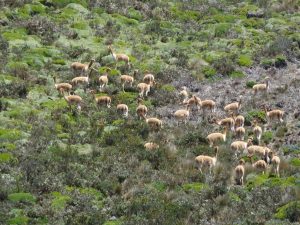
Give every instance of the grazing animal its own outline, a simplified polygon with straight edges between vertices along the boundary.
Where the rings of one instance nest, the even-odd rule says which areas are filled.
[[[181,86],[181,92],[180,90],[179,95],[182,99],[183,103],[187,101],[188,100],[188,96],[187,87],[183,86],[182,88]]]
[[[187,109],[190,109],[194,104],[197,108],[197,110],[200,110],[201,104],[201,100],[200,98],[195,96],[194,94],[191,98],[185,101],[184,102],[184,103],[187,107]]]
[[[233,116],[233,118],[235,122],[235,127],[244,127],[244,124],[245,120],[244,116],[240,115],[239,115],[236,117]]]
[[[267,111],[266,105],[264,108],[266,115],[267,120],[268,122],[266,123],[270,124],[273,121],[278,121],[282,123],[283,121],[284,111],[276,109],[277,110]]]
[[[221,126],[226,127],[228,130],[231,129],[229,130],[234,131],[234,119],[230,117],[227,118],[215,121],[217,122],[215,123]]]
[[[267,167],[267,163],[263,160],[259,160],[254,163],[253,162],[253,155],[248,155],[248,157],[249,157],[253,168],[255,168],[257,170],[262,171],[263,175],[266,171]]]
[[[254,91],[254,95],[259,94],[257,93],[262,93],[267,94],[268,90],[269,90],[270,78],[268,77],[265,78],[265,83],[261,84],[257,84],[252,87],[253,91]]]
[[[245,167],[244,169],[245,162],[242,158],[239,162],[239,165],[235,167],[234,172],[235,170],[235,178],[237,185],[243,185],[243,178],[245,174]]]
[[[139,96],[142,98],[144,95],[145,93],[145,97],[146,95],[147,97],[150,90],[150,84],[143,83],[139,83],[137,86],[139,92]]]
[[[215,147],[215,156],[213,157],[205,155],[200,155],[195,158],[195,161],[197,166],[201,173],[203,173],[202,168],[205,167],[209,167],[209,174],[211,174],[211,172],[212,168],[216,165],[218,152],[219,147]]]
[[[92,69],[89,74],[86,76],[81,76],[73,78],[71,82],[73,85],[74,86],[78,85],[79,84],[83,84],[87,86],[88,84],[89,86],[89,76],[91,75]]]
[[[111,107],[111,97],[107,96],[96,96],[96,92],[95,90],[91,90],[90,93],[93,94],[95,100],[98,106],[99,105],[106,105],[108,109],[109,108]]]
[[[278,177],[280,176],[279,172],[280,162],[281,162],[280,158],[276,155],[275,154],[272,150],[271,152],[270,150],[269,155],[272,166],[272,171],[275,170],[275,172]]]
[[[224,109],[227,113],[231,114],[233,113],[238,114],[241,107],[242,99],[242,95],[241,97],[240,95],[239,100],[238,102],[234,102],[226,105],[224,108]]]
[[[78,62],[73,62],[70,67],[71,67],[71,70],[72,68],[74,74],[77,74],[79,72],[80,75],[82,75],[88,71],[91,67],[95,61],[96,60],[92,59],[89,64],[85,64]]]
[[[136,112],[139,119],[145,118],[147,114],[148,110],[146,106],[142,104],[142,99],[138,98],[138,105],[136,109]]]
[[[153,129],[157,130],[161,128],[162,128],[162,120],[161,120],[157,118],[148,118],[144,117],[144,120],[145,118],[147,124]]]
[[[108,84],[108,72],[112,69],[108,68],[106,69],[106,73],[99,77],[100,89],[100,91],[104,91],[103,90]]]
[[[249,138],[247,142],[243,141],[236,141],[232,142],[230,148],[231,146],[231,150],[235,152],[235,157],[238,158],[238,152],[244,152],[247,148],[250,144],[251,146],[252,141],[253,140]]]
[[[268,147],[264,146],[252,145],[247,148],[247,150],[249,155],[256,155],[260,157],[266,162],[268,163],[269,161],[269,152],[271,151]]]
[[[206,137],[209,143],[210,148],[211,147],[215,146],[221,142],[225,142],[226,140],[227,129],[226,126],[223,133],[212,133],[210,134]]]
[[[149,151],[154,150],[155,150],[159,148],[159,145],[153,142],[147,142],[147,144],[146,142],[144,146],[146,150],[151,150]]]
[[[189,110],[187,109],[179,109],[181,110],[177,110],[174,114],[174,116],[177,121],[177,126],[179,126],[179,122],[181,121],[185,123],[186,124],[189,118]]]
[[[244,127],[237,127],[235,130],[235,135],[238,140],[244,140],[245,132],[246,132]]]
[[[155,79],[153,74],[148,73],[148,72],[147,70],[145,76],[144,74],[143,82],[150,85],[152,88],[153,84],[155,84]]]
[[[129,69],[130,67],[129,57],[125,54],[118,54],[114,53],[114,52],[111,46],[108,46],[108,49],[111,54],[113,58],[116,62],[120,61],[124,61],[125,63],[128,67]]]
[[[121,113],[122,113],[123,116],[127,118],[128,116],[128,110],[129,112],[128,107],[126,104],[118,104],[117,107],[117,111]]]
[[[65,96],[64,97],[64,98],[67,102],[69,106],[69,107],[71,111],[71,105],[77,105],[78,112],[79,111],[81,111],[82,98],[80,96],[76,95],[73,94],[75,93],[71,93],[71,95]]]
[[[64,95],[65,92],[69,93],[67,94],[70,95],[70,92],[72,88],[72,85],[68,83],[56,83],[56,78],[54,75],[53,80],[54,78],[54,83],[55,83],[54,85],[57,90],[58,90],[61,95]]]
[[[258,141],[258,144],[260,144],[260,142],[262,134],[262,128],[260,126],[259,127],[257,122],[255,119],[252,125],[253,129],[253,133],[255,137]]]
[[[129,84],[131,88],[132,86],[134,81],[134,77],[137,75],[138,71],[139,70],[134,70],[133,75],[134,76],[125,75],[121,75],[120,80],[121,80],[122,88],[123,92],[125,92],[125,84]]]

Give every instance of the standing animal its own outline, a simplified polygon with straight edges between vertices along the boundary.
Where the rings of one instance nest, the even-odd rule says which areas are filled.
[[[212,168],[216,165],[218,153],[218,147],[215,147],[215,156],[213,157],[205,155],[200,155],[195,158],[196,165],[200,171],[202,173],[203,173],[202,168],[205,167],[209,167],[209,174],[211,174],[211,172]]]
[[[64,98],[67,102],[69,106],[69,107],[71,111],[71,105],[77,105],[78,112],[79,111],[81,111],[82,98],[80,96],[76,95],[73,94],[75,93],[71,93],[71,95],[65,96],[64,97]]]
[[[124,61],[125,63],[128,67],[129,69],[130,67],[129,57],[125,54],[118,54],[114,53],[114,52],[111,46],[108,46],[108,49],[111,54],[113,58],[116,62],[120,61]]]
[[[244,124],[245,120],[244,116],[240,115],[239,115],[236,117],[233,116],[233,118],[235,122],[235,127],[244,127]]]
[[[70,95],[70,92],[72,88],[72,85],[68,83],[56,83],[56,78],[57,77],[53,76],[54,82],[55,84],[54,85],[57,90],[58,90],[61,95],[64,95],[65,92],[69,93],[67,94]]]
[[[81,76],[73,78],[71,82],[73,85],[74,86],[79,85],[77,84],[81,84],[85,85],[85,89],[88,84],[89,86],[89,77],[91,74],[92,70],[91,69],[90,73],[87,74],[87,76]]]
[[[147,142],[147,144],[146,142],[144,146],[146,150],[155,150],[159,148],[159,145],[153,142]]]
[[[132,86],[134,81],[134,77],[137,75],[138,71],[139,70],[134,70],[133,75],[134,76],[125,75],[121,75],[120,80],[121,80],[122,88],[123,92],[125,92],[125,84],[129,84],[131,88]]]
[[[155,80],[154,75],[150,73],[147,71],[146,72],[145,76],[144,74],[143,82],[150,85],[152,88],[153,84],[155,84]]]
[[[212,100],[203,100],[202,102],[201,100],[202,116],[203,118],[206,117],[207,113],[211,113],[210,114],[211,117],[212,115],[215,111],[215,107],[216,103]]]
[[[96,92],[95,90],[91,90],[90,93],[93,94],[95,100],[98,106],[99,105],[106,105],[108,109],[109,108],[111,107],[111,97],[107,96],[96,96]]]
[[[106,71],[106,73],[99,77],[100,89],[100,91],[104,91],[103,90],[108,84],[108,74],[111,69],[109,68],[107,68]]]
[[[235,135],[238,140],[244,140],[245,132],[246,132],[244,127],[237,127],[235,130]]]
[[[162,128],[162,120],[161,120],[157,118],[148,118],[144,117],[145,120],[148,125],[153,129],[157,130],[161,128]]]
[[[265,83],[259,84],[257,84],[252,87],[254,94],[255,95],[259,93],[262,93],[267,94],[267,93],[269,89],[270,78],[268,77],[265,78]]]
[[[139,92],[139,96],[142,98],[144,95],[145,93],[145,97],[146,95],[147,97],[150,90],[150,84],[143,83],[139,83],[137,86]]]
[[[188,97],[187,87],[183,86],[182,88],[181,86],[181,91],[179,92],[179,96],[180,96],[182,101],[184,102],[187,101]]]
[[[234,150],[235,156],[237,159],[238,157],[238,153],[243,152],[247,149],[247,147],[251,145],[252,143],[252,139],[249,138],[247,142],[243,141],[236,141],[232,142],[230,147],[233,152]]]
[[[127,118],[128,116],[128,110],[129,112],[128,107],[126,104],[118,104],[117,107],[117,111],[121,113],[122,113],[123,116]]]
[[[179,109],[181,110],[177,110],[174,114],[174,116],[177,121],[177,126],[179,126],[179,122],[181,121],[185,123],[186,124],[189,118],[189,110],[187,109]]]
[[[239,100],[238,102],[234,102],[226,105],[224,108],[225,111],[230,114],[233,113],[238,114],[241,107],[242,99],[242,95],[241,97],[240,95]]]
[[[206,137],[209,143],[210,148],[211,147],[215,146],[221,142],[225,142],[226,140],[227,129],[226,126],[223,133],[212,133],[210,134]]]
[[[251,145],[252,146],[248,146],[247,149],[249,155],[256,155],[260,157],[266,162],[268,163],[269,161],[269,152],[272,150],[270,149],[269,148],[265,146]]]
[[[234,172],[235,170],[235,178],[237,185],[243,185],[243,178],[245,174],[245,167],[244,169],[245,162],[242,158],[239,162],[239,165],[235,167]]]
[[[232,130],[230,131],[234,131],[234,119],[230,117],[227,118],[219,120],[216,120],[216,124],[221,125],[219,126],[227,127],[225,128]]]
[[[280,162],[281,162],[279,157],[276,155],[275,155],[273,151],[270,151],[269,155],[272,166],[272,170],[275,170],[275,172],[278,177],[280,176],[279,172]]]
[[[254,120],[252,125],[253,129],[252,130],[254,135],[258,142],[259,145],[260,143],[260,142],[262,134],[262,129],[259,125],[258,127],[258,124],[256,120]]]
[[[265,105],[264,110],[266,115],[267,121],[268,125],[269,124],[273,121],[278,121],[282,123],[283,121],[284,111],[276,109],[276,110],[267,111],[267,109]]]
[[[263,175],[266,171],[267,167],[267,163],[263,160],[259,160],[254,163],[253,162],[253,155],[248,155],[248,157],[249,157],[253,168],[255,168],[257,170],[262,171]]]
[[[146,106],[142,104],[142,99],[138,98],[138,105],[136,109],[136,112],[139,119],[146,117],[148,110]]]
[[[84,75],[83,74],[87,73],[87,72],[91,67],[95,61],[96,60],[92,59],[89,64],[85,64],[78,62],[73,62],[70,67],[71,67],[71,70],[72,68],[74,74],[77,75],[78,71],[80,75]]]
[[[187,109],[190,109],[194,104],[197,108],[197,110],[200,110],[201,104],[201,100],[200,98],[195,96],[194,94],[191,98],[185,101],[184,102],[185,106],[186,104]]]

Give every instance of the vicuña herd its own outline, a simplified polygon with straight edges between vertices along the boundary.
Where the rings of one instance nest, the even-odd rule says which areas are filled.
[[[237,160],[243,154],[248,157],[252,167],[264,173],[268,169],[268,164],[272,164],[272,169],[279,177],[280,159],[275,152],[266,146],[261,145],[261,140],[263,132],[257,120],[253,120],[251,124],[252,129],[249,131],[254,135],[246,141],[243,140],[247,134],[245,127],[245,120],[244,116],[240,114],[243,103],[243,95],[239,96],[238,101],[227,104],[223,109],[228,116],[227,118],[219,119],[216,118],[216,102],[212,100],[203,100],[194,93],[191,97],[186,85],[180,89],[179,96],[181,99],[181,104],[186,107],[175,111],[174,116],[178,127],[180,122],[187,124],[192,115],[196,112],[202,111],[202,118],[214,123],[222,127],[223,132],[215,132],[208,134],[206,138],[210,147],[215,148],[215,156],[200,155],[195,158],[196,165],[197,165],[202,174],[204,168],[208,167],[211,174],[213,167],[217,165],[218,155],[220,146],[229,140],[234,139],[231,143],[229,149]],[[92,59],[89,63],[85,64],[78,62],[71,63],[71,68],[75,76],[70,83],[56,83],[56,77],[53,77],[56,90],[65,98],[71,110],[72,105],[76,105],[79,112],[84,100],[79,96],[74,94],[74,90],[79,84],[84,85],[85,92],[90,85],[90,81],[91,71],[98,71],[92,67],[96,60]],[[153,87],[157,83],[153,74],[145,70],[145,74],[141,82],[136,85],[138,93],[136,112],[138,119],[142,119],[154,130],[159,131],[163,126],[163,120],[153,117],[147,118],[148,109],[143,103],[143,98],[148,96]],[[277,109],[269,111],[265,105],[264,110],[268,126],[273,122],[283,123],[284,111]],[[134,69],[132,75],[122,74],[119,79],[121,85],[122,91],[125,92],[125,86],[133,88],[133,83],[137,80],[139,71]],[[110,96],[106,95],[97,96],[97,90],[88,90],[92,95],[98,107],[102,105],[111,109],[112,99]],[[242,157],[234,170],[234,176],[237,184],[243,185],[245,173],[245,161]],[[269,91],[270,87],[270,78],[266,76],[264,83],[253,85],[253,97],[262,93],[266,95]],[[115,62],[123,61],[129,70],[131,68],[130,59],[126,54],[116,54],[113,50],[111,45],[107,47]],[[98,79],[100,92],[105,92],[108,87],[111,69],[106,68],[104,73]],[[129,107],[120,101],[116,106],[116,111],[126,119],[129,115]],[[159,148],[159,145],[153,142],[148,142],[143,146],[148,150],[154,150]],[[258,161],[253,162],[254,157],[258,158]],[[253,144],[254,140],[258,145]],[[198,115],[198,122],[200,116]]]

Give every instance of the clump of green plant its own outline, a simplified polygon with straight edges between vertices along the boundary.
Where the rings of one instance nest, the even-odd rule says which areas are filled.
[[[187,192],[191,191],[200,192],[202,190],[207,189],[210,187],[206,184],[204,183],[200,183],[194,182],[196,183],[191,183],[183,184],[182,186],[183,190]]]
[[[264,69],[268,69],[272,67],[274,64],[273,60],[271,59],[262,59],[260,65],[261,63],[261,65]]]
[[[257,85],[256,81],[247,81],[246,84],[247,89],[248,88],[252,88],[256,83]]]
[[[287,219],[291,222],[296,222],[300,220],[300,201],[292,201],[285,205],[280,207],[277,209],[277,213],[275,214],[275,218],[280,219]]]
[[[276,68],[280,68],[285,67],[287,66],[286,57],[283,55],[279,55],[277,56],[276,56],[274,64]]]
[[[203,66],[202,71],[202,72],[206,78],[210,78],[217,74],[217,73],[216,69],[210,66]]]
[[[174,86],[167,84],[165,85],[164,85],[160,88],[163,90],[169,92],[174,92],[176,90]]]
[[[33,194],[27,193],[11,193],[13,194],[9,194],[8,197],[9,200],[15,202],[35,202],[36,200],[35,196],[31,195]]]
[[[258,110],[253,110],[255,111],[250,111],[246,114],[245,119],[245,123],[247,124],[251,124],[251,120],[252,121],[255,119],[262,123],[266,123],[266,116],[264,111]]]
[[[225,37],[229,31],[231,27],[231,24],[229,23],[218,23],[217,25],[216,23],[215,30],[215,37]]]
[[[238,59],[238,63],[240,66],[244,66],[249,67],[253,64],[253,62],[250,56],[248,55],[240,55],[240,57]]]
[[[245,77],[244,73],[241,71],[233,71],[230,75],[230,77],[235,78],[241,78]]]
[[[262,141],[267,144],[268,144],[272,141],[273,137],[273,135],[272,131],[267,131],[263,133],[262,136]]]
[[[300,167],[300,159],[296,158],[292,158],[290,161],[290,164],[296,167]]]

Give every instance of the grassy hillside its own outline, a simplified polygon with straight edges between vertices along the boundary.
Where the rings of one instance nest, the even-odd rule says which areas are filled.
[[[132,0],[90,0],[5,0],[0,2],[0,216],[0,224],[103,224],[107,225],[136,224],[300,224],[300,115],[299,89],[300,85],[300,3],[296,0],[246,0],[242,1],[172,0]],[[217,107],[213,117],[218,119],[225,118],[224,106],[242,97],[241,114],[245,117],[246,139],[253,135],[251,121],[257,119],[262,127],[266,122],[266,116],[261,107],[265,105],[270,109],[280,109],[286,112],[283,123],[274,124],[263,133],[261,144],[270,147],[281,158],[280,177],[276,177],[269,166],[266,175],[252,169],[246,153],[241,155],[247,162],[244,186],[234,184],[233,169],[239,164],[229,146],[235,137],[231,133],[220,147],[218,162],[211,175],[206,172],[202,174],[195,168],[194,157],[203,154],[213,156],[215,151],[209,147],[206,137],[209,133],[220,131],[220,126],[202,119],[202,112],[192,111],[189,123],[177,126],[173,113],[183,107],[178,91],[185,85],[189,92],[201,98],[214,100]],[[88,87],[79,86],[72,90],[83,99],[81,112],[74,107],[70,110],[67,103],[54,87],[54,76],[58,82],[70,82],[75,77],[69,65],[74,62],[88,63],[91,59],[95,59]],[[163,122],[163,129],[154,132],[143,120],[138,120],[135,112],[137,105],[138,91],[136,87],[147,71],[155,75],[156,83],[143,103],[148,107],[148,117],[159,117]],[[270,91],[267,97],[253,97],[252,86],[263,81],[266,76],[270,77]],[[112,108],[98,107],[89,90],[96,90],[98,95],[108,95],[112,97]],[[132,74],[135,69],[139,70],[132,87],[126,87],[126,93],[122,92],[120,74]],[[129,69],[122,61],[116,64],[108,49],[110,44],[117,53],[128,54],[131,65]],[[109,68],[109,83],[104,93],[100,93],[98,79]],[[117,103],[126,103],[129,108],[129,118],[123,118],[116,110]],[[152,151],[145,150],[144,144],[150,141],[158,143],[160,147]]]

